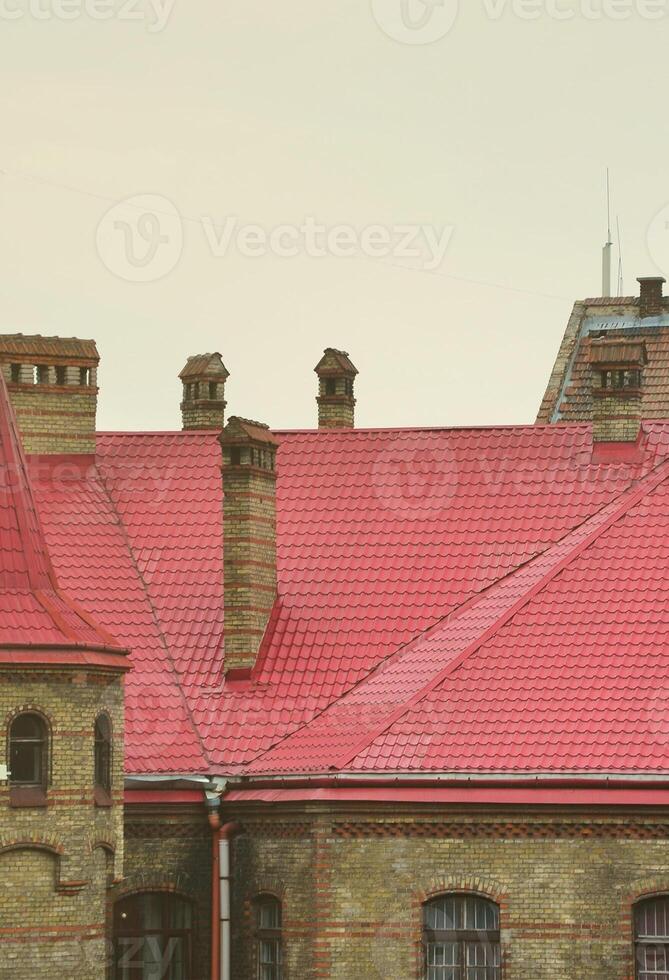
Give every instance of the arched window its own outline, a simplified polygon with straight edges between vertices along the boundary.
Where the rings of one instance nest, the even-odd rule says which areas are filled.
[[[461,894],[451,894],[437,897],[424,905],[424,921],[425,974],[426,980],[501,980],[501,954],[499,924],[499,908],[495,903],[475,895]]]
[[[162,977],[171,980],[192,980],[193,924],[193,913],[191,904],[183,898],[168,892],[150,892],[137,894],[118,901],[114,907],[114,980],[157,980]]]
[[[659,896],[641,902],[636,905],[634,918],[636,955],[636,980],[669,980],[669,896]]]
[[[254,901],[255,911],[256,941],[257,949],[257,980],[281,980],[282,974],[282,946],[281,939],[282,917],[281,903],[273,895],[261,895]]]
[[[95,786],[107,793],[111,793],[111,724],[107,715],[102,714],[95,720],[94,737],[94,772]]]
[[[48,783],[48,732],[46,723],[40,715],[30,712],[19,714],[11,723],[9,734],[9,752],[10,786],[22,789],[45,791]]]

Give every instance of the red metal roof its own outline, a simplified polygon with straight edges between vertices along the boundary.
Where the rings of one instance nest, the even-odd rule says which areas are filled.
[[[669,423],[651,422],[638,451],[593,463],[591,430],[587,424],[450,430],[330,430],[278,433],[277,494],[279,596],[252,681],[226,682],[222,669],[222,497],[217,432],[99,435],[97,461],[38,457],[31,460],[34,486],[51,555],[62,584],[132,651],[133,669],[127,679],[127,772],[236,772],[451,769],[669,769],[669,732],[662,729],[669,700],[669,653],[663,648],[669,561],[669,507],[662,462],[669,456]]]
[[[0,663],[26,661],[21,649],[28,647],[34,651],[31,662],[54,662],[60,660],[55,650],[62,650],[65,661],[72,658],[63,652],[74,647],[85,647],[120,654],[123,650],[110,635],[100,629],[87,614],[59,591],[35,505],[31,484],[28,478],[19,436],[4,377],[0,375]]]

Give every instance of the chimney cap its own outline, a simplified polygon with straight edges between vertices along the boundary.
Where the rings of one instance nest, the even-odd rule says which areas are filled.
[[[637,282],[643,286],[644,284],[657,283],[665,284],[667,280],[662,276],[648,276],[646,277],[637,277]]]
[[[617,367],[621,368],[626,366],[639,367],[647,364],[648,360],[645,342],[619,337],[606,337],[592,339],[590,347],[590,364],[602,368],[609,367],[613,368]]]
[[[230,444],[235,444],[251,442],[262,443],[276,446],[278,443],[267,424],[239,417],[231,416],[220,437],[221,443]]]
[[[56,336],[28,335],[18,333],[0,335],[0,360],[12,355],[19,358],[26,357],[52,358],[56,360],[68,359],[87,360],[96,365],[100,359],[95,341],[77,338],[64,338]]]
[[[323,356],[314,369],[315,372],[320,375],[337,374],[343,373],[354,378],[359,372],[353,364],[349,357],[348,352],[333,348],[325,348]]]
[[[189,356],[186,363],[178,377],[183,381],[202,379],[225,380],[229,377],[229,373],[222,360],[222,355],[218,352]]]

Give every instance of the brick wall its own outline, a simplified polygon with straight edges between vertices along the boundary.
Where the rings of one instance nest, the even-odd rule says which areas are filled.
[[[125,822],[125,878],[110,893],[110,903],[129,894],[145,891],[173,891],[193,903],[196,926],[194,941],[194,973],[191,980],[209,980],[211,947],[211,866],[212,836],[204,807],[179,806],[169,807],[146,807],[133,805],[126,807]]]
[[[583,813],[506,814],[430,811],[390,814],[337,814],[315,807],[316,812],[283,816],[274,808],[271,818],[260,819],[250,811],[237,814],[243,829],[233,846],[233,913],[234,943],[233,974],[236,980],[255,980],[252,897],[266,890],[283,899],[286,980],[416,980],[423,977],[421,937],[422,902],[436,893],[466,890],[489,896],[500,905],[504,980],[629,980],[634,976],[631,907],[638,896],[669,889],[669,823],[663,815]]]
[[[104,976],[107,953],[105,933],[107,885],[123,871],[122,804],[123,720],[123,687],[118,675],[104,672],[36,669],[32,672],[0,670],[0,705],[2,761],[7,761],[9,723],[21,710],[39,710],[50,726],[50,773],[46,807],[11,807],[9,785],[0,782],[0,980],[97,980]],[[94,805],[94,722],[103,710],[110,717],[113,728],[112,779],[112,806]]]
[[[95,454],[95,437],[97,389],[83,388],[72,391],[62,387],[49,392],[39,388],[29,389],[9,384],[9,391],[20,431],[25,452],[29,454]]]

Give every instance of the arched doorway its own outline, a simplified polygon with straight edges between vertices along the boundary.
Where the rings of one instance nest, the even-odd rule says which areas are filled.
[[[114,980],[192,980],[193,922],[193,910],[190,902],[170,892],[145,892],[131,895],[116,902],[114,908]]]

